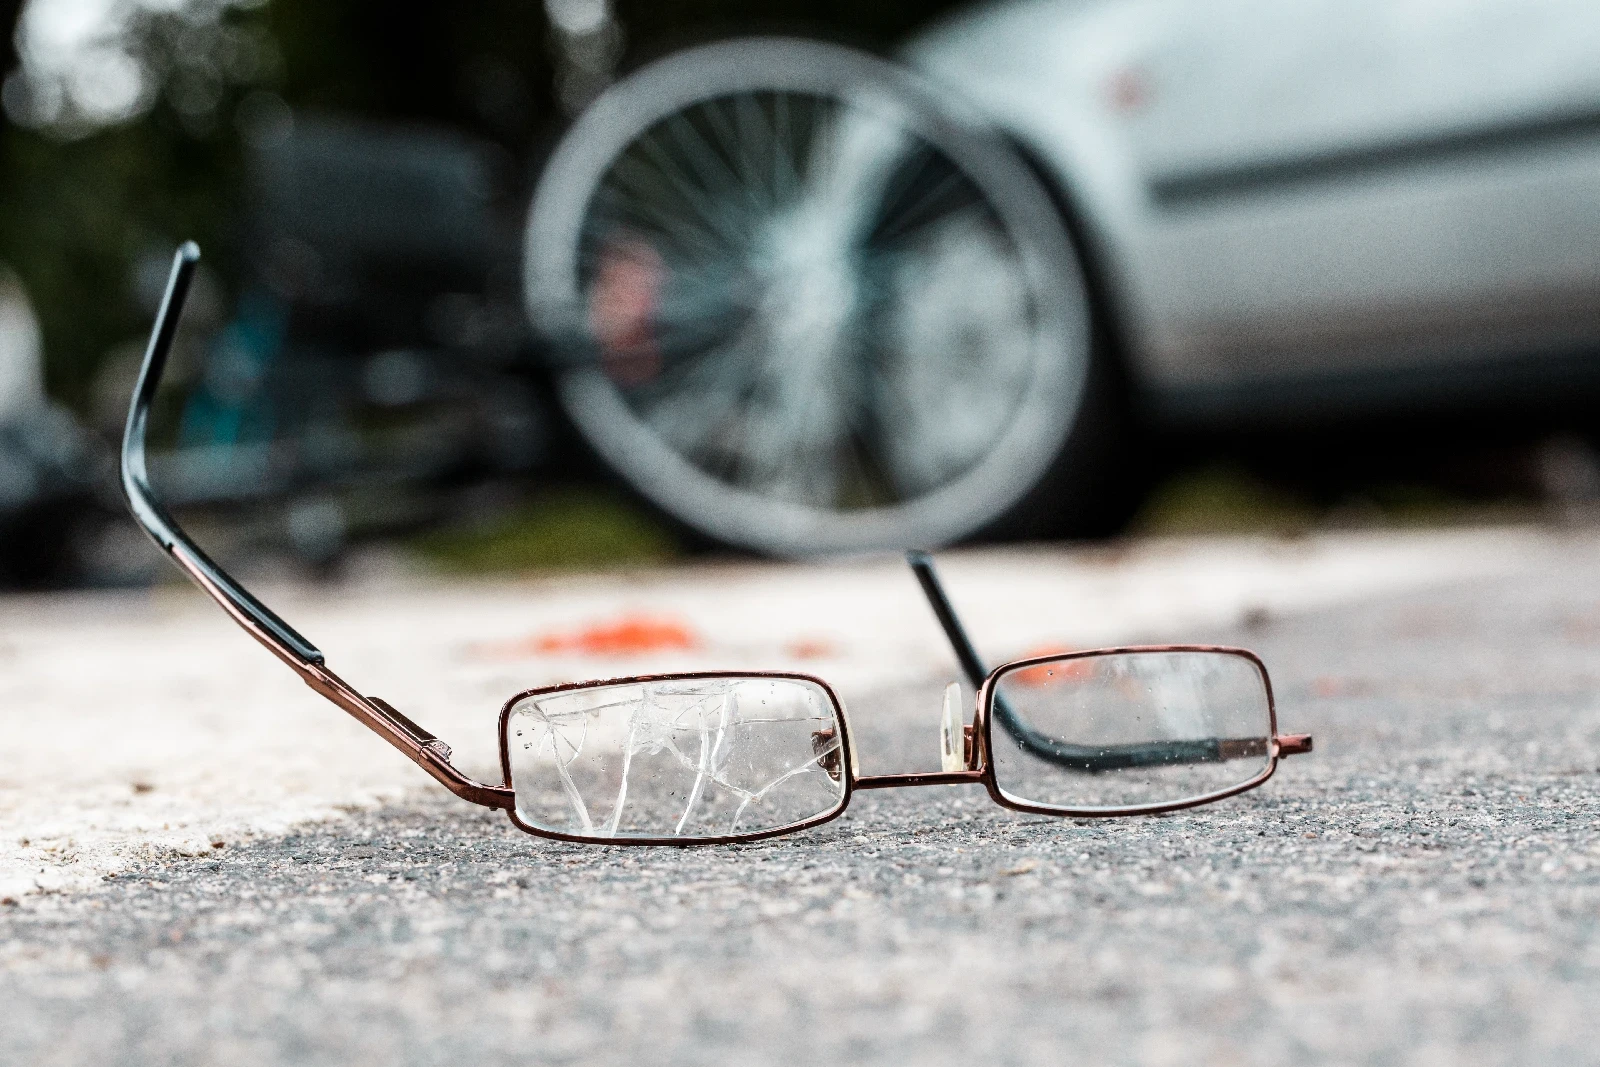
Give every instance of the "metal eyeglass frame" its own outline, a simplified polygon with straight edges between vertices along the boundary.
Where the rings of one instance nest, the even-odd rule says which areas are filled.
[[[1312,750],[1310,735],[1278,735],[1270,682],[1260,659],[1247,650],[1220,646],[1185,645],[1106,649],[1014,661],[988,672],[961,624],[926,553],[908,553],[908,560],[969,681],[978,692],[974,723],[963,727],[965,770],[859,776],[843,705],[827,683],[813,676],[778,672],[699,672],[575,683],[526,691],[511,698],[500,713],[499,736],[504,784],[496,786],[474,780],[451,764],[451,747],[381,699],[358,692],[327,667],[322,653],[214,562],[188,536],[153,496],[146,466],[145,443],[150,411],[201,251],[190,241],[179,248],[132,398],[121,452],[121,483],[130,510],[143,529],[201,589],[214,599],[236,622],[315,690],[394,746],[457,797],[480,806],[505,810],[519,828],[545,838],[614,844],[711,844],[753,840],[795,832],[842,815],[855,790],[950,784],[983,784],[994,802],[1016,810],[1067,816],[1106,816],[1155,813],[1207,803],[1258,786],[1272,775],[1278,758]],[[838,771],[844,789],[838,807],[806,821],[756,833],[682,839],[573,836],[529,825],[517,816],[505,727],[513,705],[528,696],[619,683],[714,677],[790,678],[818,684],[831,701],[840,730]],[[1008,671],[1070,658],[1136,651],[1184,651],[1224,653],[1246,657],[1256,664],[1266,682],[1270,723],[1266,768],[1251,780],[1220,791],[1175,802],[1124,808],[1074,808],[1032,805],[1003,795],[989,754],[995,722],[1026,752],[1075,772],[1091,773],[1157,764],[1216,761],[1240,754],[1227,751],[1227,738],[1089,747],[1068,744],[1036,733],[1016,716],[995,690],[994,681]]]

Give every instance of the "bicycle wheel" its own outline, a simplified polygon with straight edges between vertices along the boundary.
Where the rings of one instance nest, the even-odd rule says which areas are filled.
[[[1062,220],[1045,191],[1008,146],[899,67],[843,48],[810,42],[761,38],[694,48],[644,68],[607,91],[562,140],[539,181],[525,233],[525,291],[531,316],[559,353],[559,398],[586,440],[637,490],[675,518],[723,542],[781,556],[948,543],[991,527],[1019,505],[1056,465],[1078,416],[1091,366],[1090,313],[1082,277]]]

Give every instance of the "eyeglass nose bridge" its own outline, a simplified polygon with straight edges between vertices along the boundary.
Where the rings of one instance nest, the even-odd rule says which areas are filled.
[[[974,725],[965,721],[960,683],[952,683],[945,688],[939,730],[941,770],[937,772],[917,772],[857,777],[853,787],[859,790],[957,784],[982,784],[986,782],[986,771],[975,767],[976,734]]]

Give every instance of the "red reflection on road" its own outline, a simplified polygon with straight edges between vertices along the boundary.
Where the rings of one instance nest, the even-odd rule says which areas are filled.
[[[1096,661],[1091,657],[1044,664],[1006,673],[1005,681],[1032,687],[1037,687],[1071,681],[1082,681],[1093,677],[1096,671]],[[1077,650],[1068,645],[1052,644],[1034,648],[1020,658],[1032,658],[1051,655],[1063,655]]]

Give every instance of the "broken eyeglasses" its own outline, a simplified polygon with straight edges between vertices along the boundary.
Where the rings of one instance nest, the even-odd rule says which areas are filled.
[[[514,825],[535,835],[572,841],[629,844],[726,843],[796,832],[840,816],[856,790],[980,782],[997,803],[1015,810],[1076,817],[1157,813],[1219,800],[1266,782],[1283,756],[1311,751],[1310,735],[1279,735],[1269,677],[1262,662],[1248,650],[1210,646],[1115,648],[1018,660],[987,671],[963,629],[926,553],[907,557],[977,696],[972,723],[965,723],[957,684],[947,689],[941,729],[941,772],[860,776],[844,706],[826,682],[804,674],[704,672],[575,683],[526,691],[507,701],[498,720],[503,785],[480,784],[452,765],[450,747],[379,698],[361,694],[327,668],[323,654],[205,555],[154,498],[145,469],[145,439],[150,410],[200,251],[190,242],[178,251],[131,404],[122,447],[122,484],[133,516],[173,561],[249,633],[321,694],[388,741],[463,801],[506,811]]]

